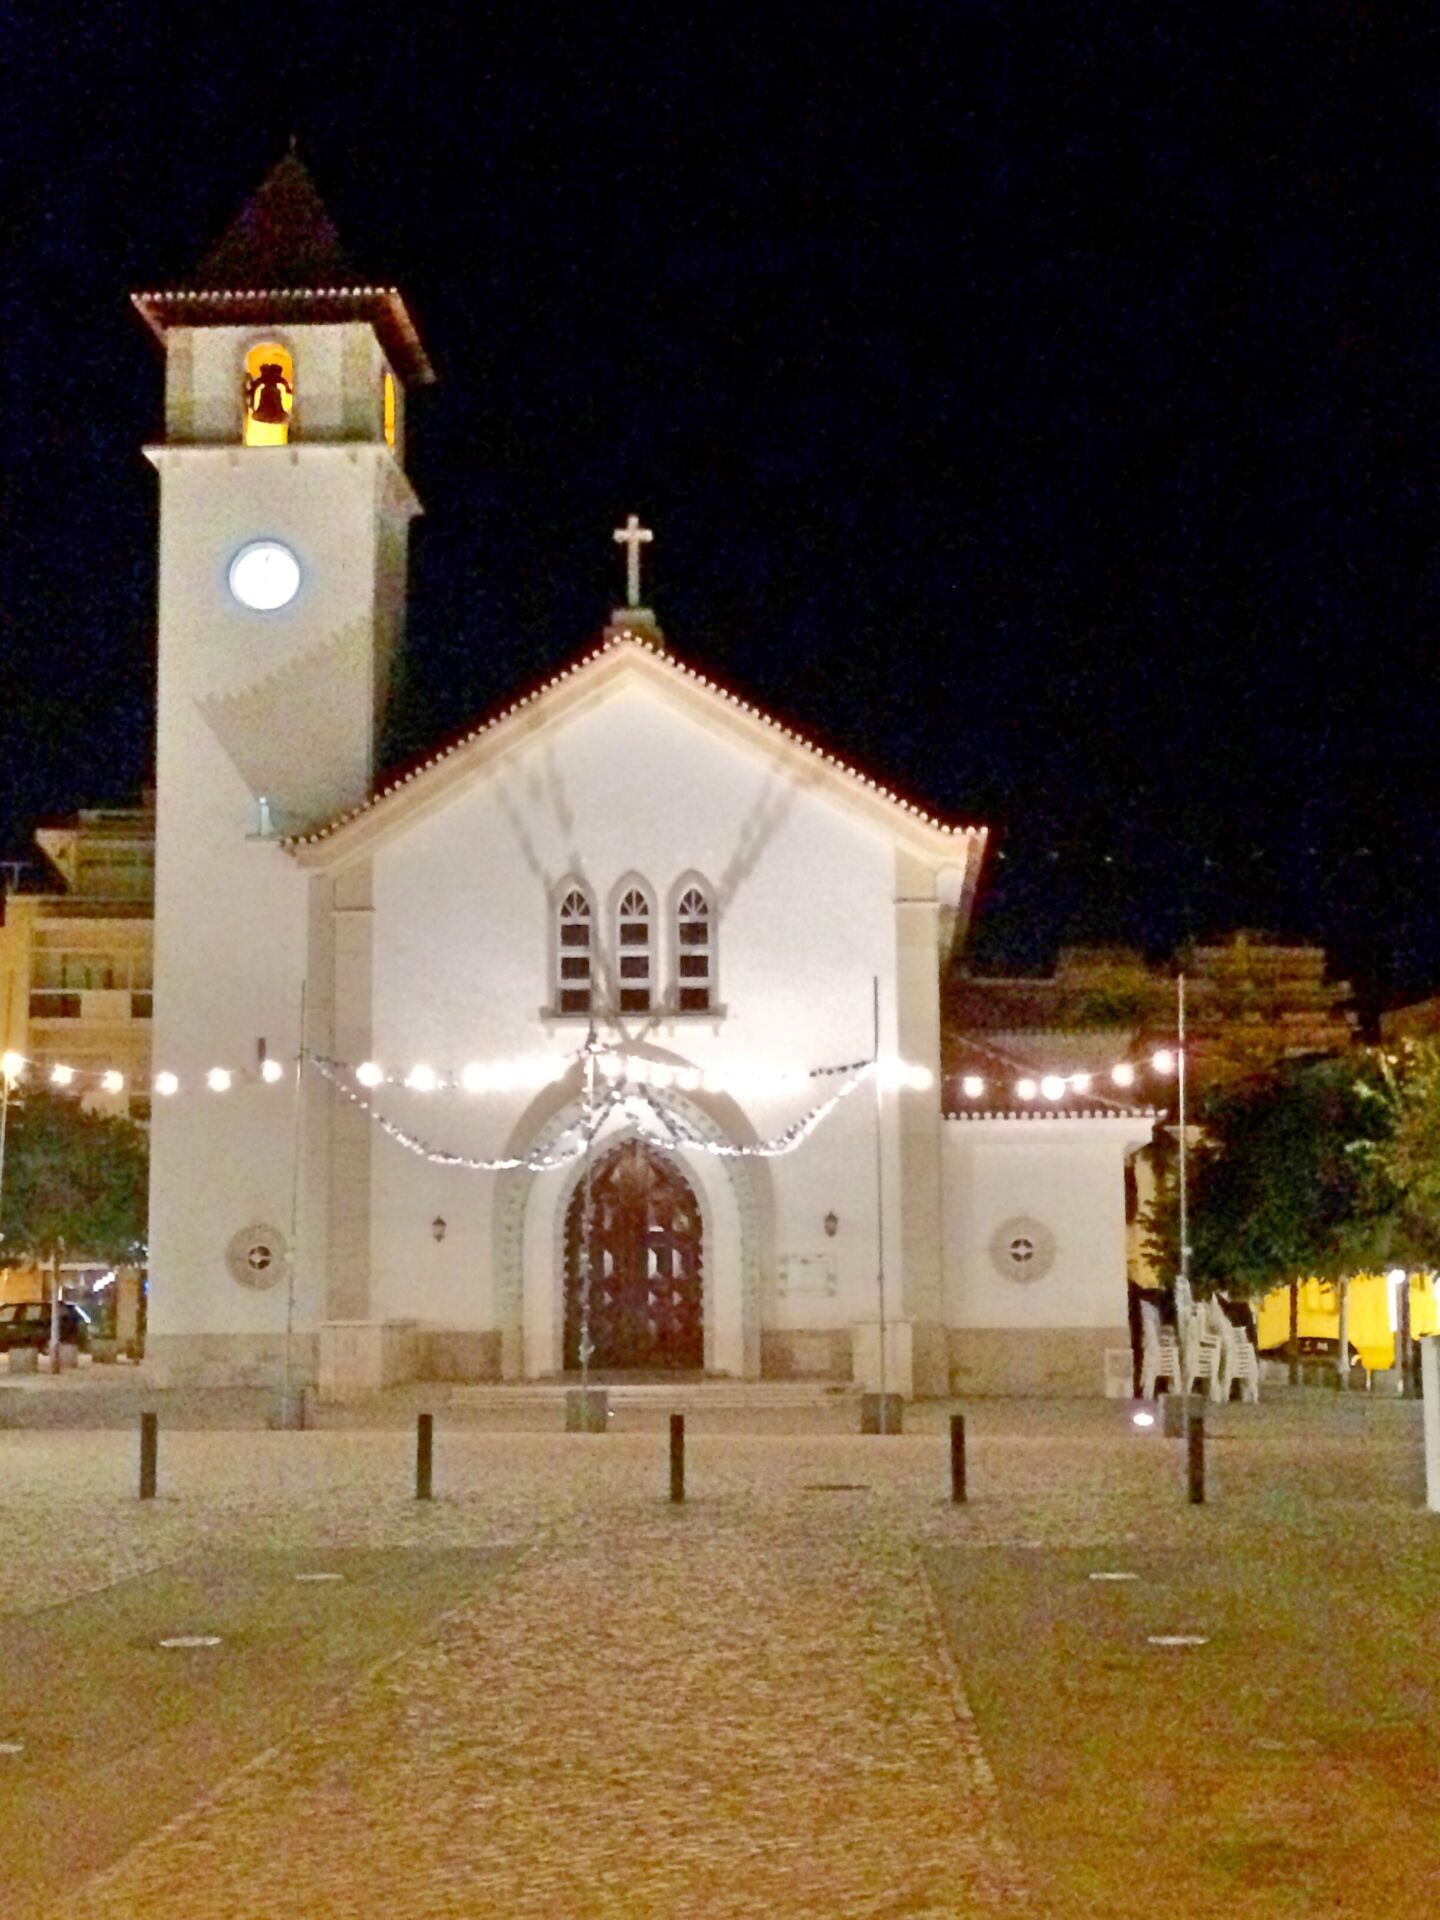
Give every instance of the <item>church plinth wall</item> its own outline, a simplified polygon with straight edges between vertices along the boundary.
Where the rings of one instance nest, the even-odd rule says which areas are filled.
[[[815,1330],[793,1330],[763,1329],[761,1337],[761,1378],[777,1380],[807,1379],[849,1382],[852,1376],[852,1334],[850,1328],[823,1328]]]
[[[1103,1389],[1106,1350],[1130,1348],[1128,1327],[1124,1324],[1100,1328],[952,1328],[948,1333],[949,1391],[956,1396],[1037,1397],[1097,1397]]]
[[[153,1384],[163,1387],[251,1387],[278,1388],[286,1371],[286,1340],[283,1330],[251,1333],[186,1332],[180,1333],[146,1333],[145,1374]],[[292,1336],[290,1344],[290,1377],[293,1390],[314,1385],[318,1379],[318,1332],[303,1329]]]

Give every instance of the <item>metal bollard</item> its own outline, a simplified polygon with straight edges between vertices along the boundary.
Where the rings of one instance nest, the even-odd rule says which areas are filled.
[[[965,1421],[962,1415],[954,1414],[950,1420],[950,1450],[951,1496],[952,1504],[964,1504],[967,1499],[965,1438]]]
[[[1203,1413],[1192,1413],[1189,1417],[1187,1438],[1188,1498],[1190,1504],[1203,1504],[1205,1500],[1205,1430]]]
[[[417,1417],[416,1474],[416,1500],[432,1500],[433,1468],[433,1414],[423,1413]]]
[[[669,1421],[670,1437],[670,1499],[672,1503],[683,1503],[685,1499],[685,1416],[681,1414],[672,1414]]]
[[[146,1412],[141,1414],[139,1484],[139,1499],[150,1500],[156,1498],[158,1449],[158,1415],[154,1412]]]

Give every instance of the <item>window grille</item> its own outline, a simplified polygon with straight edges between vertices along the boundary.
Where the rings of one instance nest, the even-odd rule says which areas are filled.
[[[639,888],[632,887],[623,895],[617,917],[618,1009],[622,1012],[648,1012],[652,1004],[652,920],[650,902]]]
[[[712,926],[709,903],[704,893],[697,887],[689,887],[682,896],[677,909],[678,1005],[681,1011],[707,1011],[712,1007],[714,984]]]
[[[592,1009],[593,977],[593,916],[590,901],[580,889],[569,889],[561,901],[558,916],[558,980],[556,986],[556,1003],[559,1011],[569,1013],[589,1013]]]

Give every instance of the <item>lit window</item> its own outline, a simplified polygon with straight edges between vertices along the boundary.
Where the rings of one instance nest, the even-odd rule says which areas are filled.
[[[593,970],[593,916],[590,901],[582,890],[572,887],[562,898],[558,912],[558,979],[556,989],[556,1005],[560,1011],[568,1013],[588,1013],[592,1006]]]
[[[711,1008],[714,984],[712,926],[709,902],[700,887],[690,886],[682,893],[677,912],[678,985],[678,1005],[681,1011],[706,1011]]]
[[[288,351],[273,341],[253,346],[246,355],[243,394],[244,420],[244,443],[248,446],[278,446],[288,442],[295,397],[293,361]]]
[[[396,388],[393,374],[387,370],[382,376],[382,414],[384,438],[387,445],[393,450],[396,443]]]
[[[650,901],[638,887],[630,887],[622,897],[617,916],[617,946],[619,1010],[623,1012],[649,1012],[652,1002],[652,921]]]

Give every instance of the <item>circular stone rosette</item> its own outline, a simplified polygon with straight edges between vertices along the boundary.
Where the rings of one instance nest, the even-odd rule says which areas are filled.
[[[242,1228],[232,1236],[226,1248],[226,1263],[232,1278],[244,1286],[257,1290],[264,1290],[277,1284],[285,1271],[286,1239],[279,1229],[262,1224]]]
[[[1057,1246],[1054,1234],[1044,1223],[1030,1216],[1013,1216],[1000,1223],[991,1237],[989,1248],[992,1264],[1003,1277],[1022,1283],[1034,1282],[1045,1278],[1053,1267]]]

